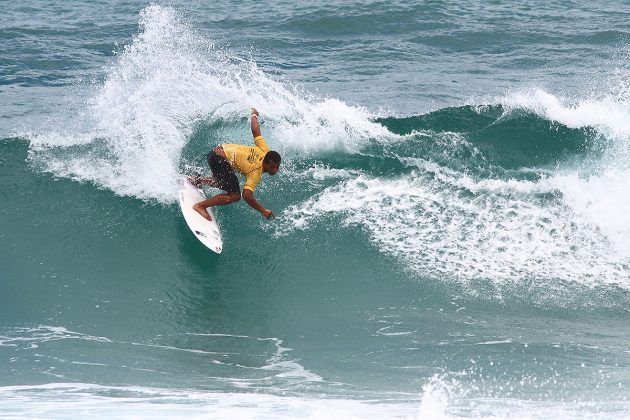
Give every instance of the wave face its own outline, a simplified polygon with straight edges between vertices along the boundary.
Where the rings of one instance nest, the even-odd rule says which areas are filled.
[[[557,418],[627,416],[627,325],[630,300],[630,97],[622,52],[612,59],[619,65],[587,88],[576,78],[555,89],[556,73],[544,80],[534,70],[539,52],[549,57],[554,48],[537,35],[510,31],[497,43],[494,23],[480,31],[463,6],[393,5],[381,14],[378,3],[361,14],[353,5],[272,6],[259,12],[262,25],[252,25],[246,13],[237,21],[219,18],[235,7],[218,2],[205,31],[198,15],[163,5],[139,6],[139,24],[115,26],[129,38],[96,64],[90,81],[58,79],[61,89],[34,69],[27,79],[0,78],[12,101],[26,88],[52,89],[50,109],[28,112],[17,106],[5,115],[16,123],[0,141],[0,267],[0,401],[0,416],[63,417],[81,408],[97,417],[158,413],[162,416],[308,418],[438,417],[541,418],[552,412]],[[177,206],[178,178],[192,167],[208,172],[204,155],[218,143],[251,143],[248,116],[253,105],[261,112],[262,131],[271,147],[284,157],[279,175],[265,176],[255,195],[279,217],[268,223],[242,203],[216,209],[225,242],[221,256],[209,253],[188,231]],[[574,62],[583,48],[607,51],[623,41],[623,27],[573,36],[554,8],[544,4],[535,13],[558,22],[555,41],[567,46],[565,60]],[[390,74],[389,66],[432,51],[441,75]],[[263,44],[226,42],[227,34],[238,30]],[[504,20],[504,6],[484,6],[476,12]],[[81,63],[91,56],[79,54],[68,73],[91,73]],[[523,62],[503,55],[510,47],[530,51]],[[292,52],[299,49],[291,63],[273,60],[274,51]],[[372,36],[374,19],[385,22],[380,45]],[[455,52],[461,53],[461,71],[446,64]],[[512,16],[518,23],[532,12],[523,6]],[[452,87],[463,73],[471,77],[466,88]],[[454,18],[461,32],[450,34],[443,27]],[[393,36],[405,46],[392,59]],[[360,61],[373,47],[373,67]],[[489,88],[508,76],[511,81],[498,90]],[[332,63],[326,73],[315,55]],[[290,76],[304,76],[307,82],[296,84]],[[524,74],[531,75],[527,84],[515,82]],[[20,36],[17,27],[0,36]],[[409,73],[414,60],[400,64]],[[43,34],[60,37],[60,29]]]
[[[372,115],[364,109],[333,99],[321,99],[290,89],[266,75],[253,62],[237,59],[197,34],[170,9],[154,6],[144,9],[140,19],[141,31],[117,56],[103,83],[89,100],[83,127],[31,137],[30,158],[35,166],[58,176],[93,182],[118,194],[173,204],[181,167],[221,142],[247,142],[249,135],[246,120],[249,106],[254,103],[264,115],[264,131],[272,146],[300,164],[289,164],[276,188],[286,191],[288,205],[275,232],[280,235],[318,223],[325,225],[337,219],[365,230],[376,248],[403,261],[406,268],[427,275],[460,279],[575,279],[590,278],[625,285],[630,252],[627,185],[629,117],[627,103],[605,99],[566,104],[559,98],[540,90],[510,94],[491,103],[446,108],[418,116],[400,117]],[[311,193],[306,200],[294,200],[289,188]]]

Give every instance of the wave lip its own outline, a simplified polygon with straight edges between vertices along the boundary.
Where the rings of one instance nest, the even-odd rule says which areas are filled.
[[[623,139],[630,136],[630,105],[625,98],[609,97],[597,100],[587,99],[573,105],[563,105],[563,99],[539,89],[532,92],[518,92],[501,98],[501,102],[508,112],[519,109],[529,110],[551,121],[555,121],[571,128],[595,128],[608,138],[615,139]]]

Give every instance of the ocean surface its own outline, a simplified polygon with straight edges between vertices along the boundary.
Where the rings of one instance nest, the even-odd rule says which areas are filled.
[[[4,0],[0,22],[0,418],[399,419],[521,419],[630,418],[630,3],[626,1],[420,2],[342,1],[289,2],[171,1]],[[204,155],[219,142],[251,143],[248,115],[253,105],[261,112],[261,129],[271,147],[284,156],[279,175],[264,178],[255,196],[278,217],[269,222],[242,202],[216,209],[224,238],[224,253],[216,255],[197,241],[183,220],[177,202],[178,179],[195,168],[207,171]]]

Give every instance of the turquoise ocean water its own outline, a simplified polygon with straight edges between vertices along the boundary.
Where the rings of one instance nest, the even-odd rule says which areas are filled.
[[[0,418],[422,418],[630,418],[630,4],[626,2],[339,2],[182,2],[1,1],[0,36]],[[256,196],[279,217],[270,223],[242,202],[216,210],[225,239],[221,256],[206,250],[187,229],[177,205],[177,179],[219,142],[251,142],[248,118],[251,105],[261,111],[263,135],[284,158],[280,174],[264,178]]]

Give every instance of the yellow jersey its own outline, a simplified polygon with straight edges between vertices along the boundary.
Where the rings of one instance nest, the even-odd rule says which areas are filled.
[[[223,144],[222,147],[228,161],[234,169],[245,175],[245,183],[243,188],[253,192],[261,179],[263,171],[262,162],[266,154],[269,150],[269,147],[262,136],[258,136],[254,138],[255,146],[250,146],[235,144]]]

